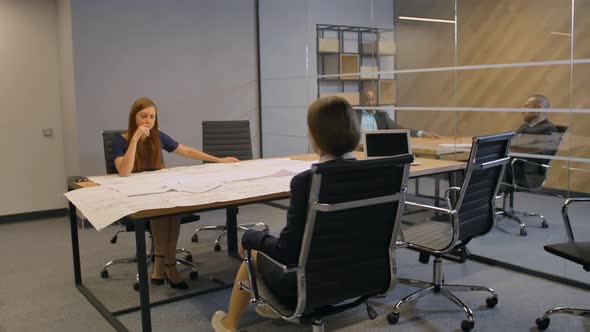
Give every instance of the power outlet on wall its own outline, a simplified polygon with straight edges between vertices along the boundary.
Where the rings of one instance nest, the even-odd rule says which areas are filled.
[[[43,128],[42,131],[44,137],[52,137],[53,133],[53,132],[52,128]]]

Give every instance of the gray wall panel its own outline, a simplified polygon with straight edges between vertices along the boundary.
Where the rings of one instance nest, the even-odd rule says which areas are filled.
[[[2,187],[0,194],[0,215],[7,215],[63,208],[65,207],[65,200],[62,194],[66,189],[65,180],[62,118],[60,98],[60,83],[57,6],[55,1],[32,0],[28,1],[14,0],[0,0],[0,107],[2,111],[2,120],[0,120],[0,141],[2,141],[2,165],[0,176]],[[53,133],[52,137],[44,137],[42,133],[43,128],[51,128]]]
[[[252,124],[255,154],[258,155],[258,124],[255,17],[254,0],[180,1],[138,0],[119,1],[113,0],[94,1],[88,0],[72,0],[73,41],[81,168],[83,174],[105,173],[100,130],[105,129],[126,129],[129,109],[134,99],[147,95],[158,104],[161,128],[181,143],[201,149],[201,120],[228,120],[249,119]],[[166,163],[170,166],[192,164],[196,162],[165,153]]]
[[[289,121],[300,124],[305,122],[305,112],[287,113],[292,107],[305,108],[317,97],[317,86],[315,81],[316,71],[316,24],[328,24],[393,28],[393,0],[260,0],[260,51],[262,79],[261,85],[262,123],[263,133],[276,133],[278,128],[284,128],[285,114],[289,114]],[[264,138],[272,139],[272,143],[263,140],[264,156],[284,155],[284,151],[288,150],[294,153],[306,153],[310,151],[308,145],[302,143],[307,137],[307,129],[298,125],[289,128],[289,133],[296,135],[297,139],[292,136],[264,135]],[[299,115],[299,120],[292,118]],[[275,78],[270,80],[264,78]]]

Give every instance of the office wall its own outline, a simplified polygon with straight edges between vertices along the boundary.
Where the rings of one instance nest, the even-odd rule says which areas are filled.
[[[0,141],[2,141],[2,161],[0,169],[0,181],[2,188],[0,192],[0,215],[7,215],[28,212],[62,208],[66,205],[62,195],[65,189],[64,155],[62,129],[62,118],[60,110],[60,83],[59,74],[57,8],[55,1],[37,0],[0,0],[0,106],[2,117],[0,121]],[[52,137],[43,137],[42,128],[52,128]]]
[[[263,143],[263,155],[267,157],[306,153],[310,151],[307,136],[306,113],[308,104],[317,98],[316,72],[316,24],[327,24],[393,28],[393,0],[260,0],[259,10],[260,26],[261,95]]]
[[[254,0],[178,1],[144,0],[115,1],[72,0],[72,27],[77,117],[79,140],[80,174],[104,174],[104,164],[101,129],[126,129],[130,105],[137,97],[148,96],[158,104],[160,128],[183,144],[201,149],[201,120],[250,119],[254,143],[254,153],[258,156],[258,117],[255,18]],[[195,162],[165,153],[167,166],[194,164]]]
[[[75,99],[74,67],[73,62],[72,30],[71,9],[71,0],[57,0],[58,41],[59,51],[58,57],[59,63],[60,98],[63,132],[64,162],[66,175],[71,176],[80,174],[80,168],[78,135],[77,118]]]
[[[525,0],[467,1],[459,0],[457,4],[457,58],[455,59],[454,24],[447,24],[396,20],[397,68],[402,69],[460,66],[567,60],[571,58],[570,36],[553,32],[571,33],[571,0]],[[507,68],[404,74],[398,74],[398,106],[500,108],[522,108],[528,95],[543,94],[550,100],[552,108],[589,108],[587,89],[589,83],[588,64],[568,65],[570,64]],[[397,111],[398,120],[405,125],[422,128],[445,135],[469,136],[517,129],[522,122],[522,114],[517,112],[443,112]],[[547,187],[584,192],[588,192],[590,187],[590,163],[555,161],[549,175]],[[586,114],[550,113],[548,118],[553,122],[571,127],[570,137],[578,147],[567,150],[563,149],[557,154],[563,157],[589,158],[590,150],[586,137],[590,131],[590,117]],[[454,0],[405,0],[395,2],[398,15],[454,19]],[[586,32],[589,25],[590,0],[576,1],[574,36],[574,59],[590,58],[588,37]]]

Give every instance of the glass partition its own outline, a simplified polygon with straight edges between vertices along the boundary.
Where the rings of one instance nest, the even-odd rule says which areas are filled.
[[[545,252],[542,245],[567,241],[560,210],[567,197],[590,195],[590,96],[587,92],[590,82],[590,38],[586,32],[590,18],[590,0],[507,0],[485,1],[450,0],[261,0],[259,4],[263,157],[292,155],[312,152],[306,136],[306,106],[320,96],[335,95],[344,97],[357,109],[384,111],[398,124],[416,130],[412,141],[413,153],[421,157],[467,161],[472,136],[511,131],[517,131],[510,153],[515,160],[505,181],[519,187],[512,196],[505,187],[499,192],[497,225],[490,234],[472,241],[468,247],[474,257],[589,284],[581,267]],[[449,176],[411,181],[413,199],[434,201],[449,185]],[[590,225],[583,219],[590,211],[590,206],[579,206],[571,210],[576,238],[582,240],[590,238]],[[375,102],[369,103],[365,90],[373,90]],[[513,216],[514,212],[532,213]]]

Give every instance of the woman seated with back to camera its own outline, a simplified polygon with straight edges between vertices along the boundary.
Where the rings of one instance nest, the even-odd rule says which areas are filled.
[[[252,255],[255,273],[261,277],[269,288],[286,302],[294,306],[297,300],[296,273],[285,273],[262,255],[257,257],[257,251],[260,251],[282,264],[289,265],[297,264],[302,243],[306,220],[312,175],[311,171],[307,170],[293,177],[290,184],[291,197],[287,215],[287,223],[278,237],[256,230],[249,230],[243,235],[240,245],[240,253],[243,257],[243,249],[252,249]],[[319,162],[338,162],[355,159],[353,149],[358,145],[360,137],[360,127],[354,111],[350,104],[344,99],[337,97],[320,98],[309,106],[307,116],[308,129],[310,140],[315,152],[320,156]],[[239,282],[248,280],[247,265],[242,263],[236,276],[229,304],[229,312],[217,311],[212,318],[212,325],[215,331],[235,331],[239,324],[240,319],[250,300],[249,292],[239,289]],[[269,318],[276,317],[273,311],[265,305],[258,305],[256,311],[259,315]]]

